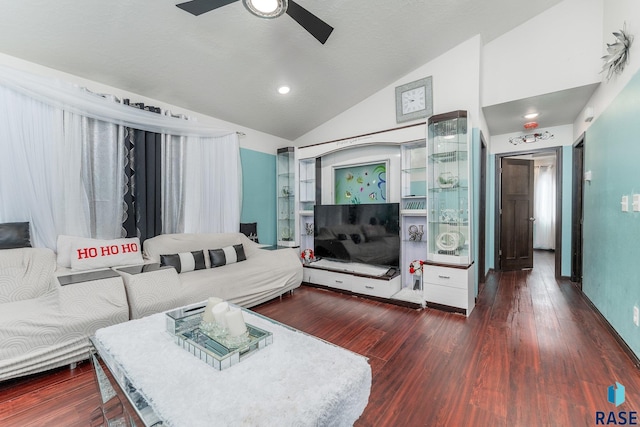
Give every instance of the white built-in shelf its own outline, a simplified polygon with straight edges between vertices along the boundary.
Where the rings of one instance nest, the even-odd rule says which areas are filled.
[[[403,216],[426,216],[427,214],[427,210],[425,209],[404,209],[399,212]]]

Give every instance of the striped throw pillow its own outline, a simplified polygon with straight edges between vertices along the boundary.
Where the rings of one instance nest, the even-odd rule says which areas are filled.
[[[246,260],[246,257],[242,243],[236,245],[230,246],[218,249],[209,250],[209,254],[212,268],[234,263]]]
[[[206,268],[205,263],[204,253],[201,249],[201,251],[188,252],[169,255],[160,255],[161,262],[161,266],[171,266],[175,268],[178,273],[204,269]]]

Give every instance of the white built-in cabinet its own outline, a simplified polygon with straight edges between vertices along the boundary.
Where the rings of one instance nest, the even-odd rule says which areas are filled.
[[[277,246],[283,246],[292,247],[296,246],[296,234],[295,193],[296,186],[295,161],[295,151],[294,147],[286,147],[277,150],[276,167],[276,173],[277,179],[276,186],[277,196],[276,194],[277,216]]]
[[[299,245],[301,250],[310,249],[314,249],[314,209],[316,194],[316,161],[314,157],[309,159],[301,159],[298,163],[299,170],[298,174],[299,178],[299,185],[298,218],[299,224],[298,228],[299,232]]]
[[[401,203],[400,207],[401,221],[401,254],[402,284],[403,289],[407,289],[419,291],[422,289],[419,276],[410,274],[409,267],[412,261],[426,260],[427,240],[427,152],[426,139],[404,143],[401,147]]]
[[[428,119],[426,138],[391,144],[398,147],[400,162],[388,177],[388,183],[400,187],[393,200],[400,202],[401,231],[400,276],[378,278],[310,266],[304,266],[303,278],[305,282],[372,296],[416,302],[416,298],[427,305],[449,307],[469,315],[475,304],[474,268],[472,247],[472,184],[469,125],[466,111],[455,112],[433,116]],[[341,151],[339,142],[325,148],[317,146],[278,153],[278,207],[283,207],[278,218],[279,245],[299,246],[300,251],[314,248],[314,206],[322,183],[318,182],[325,155]],[[409,264],[414,260],[425,261],[421,281],[409,272]],[[360,155],[365,156],[371,152],[368,144],[358,148],[343,143],[353,152],[355,164]],[[293,236],[286,234],[287,230],[297,230]],[[295,185],[291,184],[290,177],[297,177]],[[290,193],[282,188],[296,189]],[[279,238],[290,237],[290,241]]]

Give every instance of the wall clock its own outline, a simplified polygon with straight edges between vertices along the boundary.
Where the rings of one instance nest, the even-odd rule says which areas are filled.
[[[430,76],[425,78],[396,87],[396,119],[397,123],[404,122],[421,118],[425,118],[433,114],[432,77]]]

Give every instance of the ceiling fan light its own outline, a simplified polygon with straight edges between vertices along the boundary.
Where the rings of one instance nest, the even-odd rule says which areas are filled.
[[[243,4],[248,11],[256,16],[263,18],[275,18],[280,16],[286,12],[288,4],[287,5],[287,0],[242,0]]]

